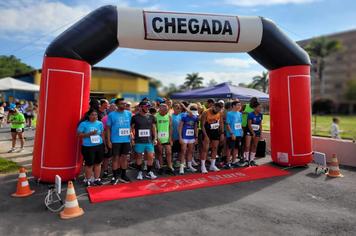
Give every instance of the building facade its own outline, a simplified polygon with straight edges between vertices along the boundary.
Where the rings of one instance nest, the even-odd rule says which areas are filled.
[[[134,101],[138,101],[145,97],[154,100],[158,95],[158,91],[153,79],[147,76],[133,72],[124,70],[102,67],[93,67],[92,70],[90,96],[97,98],[105,98],[109,99],[119,97],[123,97],[128,100]],[[34,71],[24,74],[12,76],[16,79],[31,83],[38,84],[39,86],[41,79],[41,70],[34,70]],[[21,100],[36,100],[38,99],[36,94],[32,93],[17,91],[14,97]],[[12,99],[11,96],[6,99],[8,101]]]
[[[312,60],[313,65],[312,66],[311,77],[312,75],[311,84],[312,102],[322,98],[331,99],[335,104],[336,112],[341,113],[356,113],[356,101],[350,100],[346,98],[346,94],[349,88],[349,82],[356,79],[356,30],[347,31],[323,36],[330,39],[341,41],[340,42],[342,46],[341,50],[329,56],[325,59],[325,68],[323,72],[324,88],[324,94],[321,94],[321,83],[317,76],[316,69],[316,62]],[[303,47],[313,40],[313,38],[297,42]]]

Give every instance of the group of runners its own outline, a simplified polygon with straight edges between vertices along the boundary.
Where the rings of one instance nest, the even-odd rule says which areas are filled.
[[[229,168],[251,165],[255,165],[255,153],[257,144],[261,137],[262,129],[262,120],[261,105],[256,98],[252,98],[249,103],[243,106],[239,100],[234,100],[226,103],[221,100],[217,102],[213,99],[208,99],[205,106],[199,103],[173,102],[168,99],[157,99],[154,103],[144,99],[131,111],[131,104],[122,98],[117,98],[110,103],[104,99],[97,103],[91,103],[91,107],[79,124],[77,131],[79,136],[82,140],[82,154],[84,158],[85,168],[84,184],[87,186],[104,184],[101,179],[110,179],[111,184],[131,182],[127,174],[127,168],[135,168],[137,172],[136,179],[156,179],[158,175],[167,174],[172,175],[198,172],[205,173],[209,171],[218,171],[222,168],[231,169]],[[110,159],[111,163],[112,177],[109,178],[109,171]],[[218,164],[217,157],[224,157]]]

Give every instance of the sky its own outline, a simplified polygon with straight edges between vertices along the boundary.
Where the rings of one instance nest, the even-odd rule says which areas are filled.
[[[103,5],[109,4],[124,7],[131,7],[152,10],[224,14],[243,16],[263,16],[271,19],[290,37],[295,41],[332,33],[356,29],[356,0],[350,0],[210,0],[121,0],[117,1],[101,0],[8,0],[0,0],[0,55],[14,55],[26,63],[37,69],[41,68],[43,55],[50,42],[67,28],[93,10]],[[171,83],[178,85],[183,83],[187,73],[199,72],[206,84],[213,78],[217,83],[231,81],[235,84],[251,82],[252,77],[261,74],[264,68],[257,64],[247,53],[226,53],[167,51],[154,51],[122,48],[118,48],[111,55],[99,62],[97,66],[116,68],[127,70],[147,75],[162,81],[163,85]]]

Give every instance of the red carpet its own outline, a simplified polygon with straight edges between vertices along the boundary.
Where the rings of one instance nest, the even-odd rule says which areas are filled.
[[[137,181],[127,184],[109,185],[87,188],[90,200],[93,203],[129,198],[145,196],[164,193],[168,192],[190,190],[200,188],[243,182],[261,179],[287,175],[289,172],[278,168],[266,165],[261,166],[240,168],[229,170],[225,170],[218,172],[210,172],[207,174],[194,174],[159,178],[155,180],[149,180]]]

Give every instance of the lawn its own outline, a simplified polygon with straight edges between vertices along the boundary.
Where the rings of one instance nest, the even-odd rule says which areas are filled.
[[[312,120],[312,134],[316,136],[321,136],[330,137],[330,128],[332,121],[332,117],[334,116],[328,115],[313,115]],[[340,122],[339,126],[341,131],[341,137],[344,139],[356,139],[356,116],[348,116],[338,115],[340,116],[336,116],[339,118]],[[270,119],[269,115],[264,115],[263,124],[264,130],[270,130]]]
[[[17,171],[19,167],[15,162],[8,160],[5,159],[0,157],[0,174],[6,173],[13,172]]]

